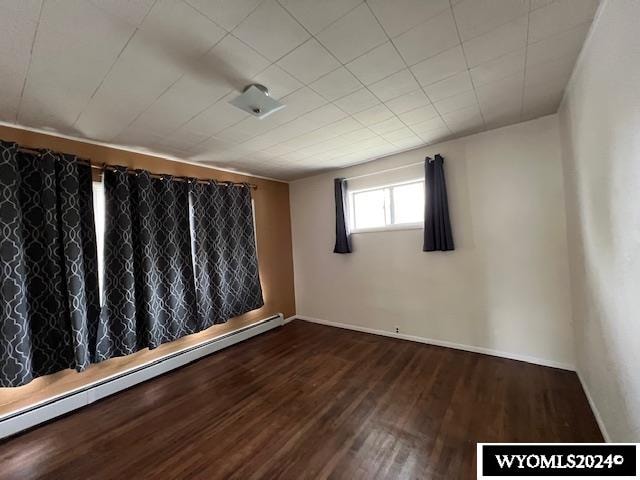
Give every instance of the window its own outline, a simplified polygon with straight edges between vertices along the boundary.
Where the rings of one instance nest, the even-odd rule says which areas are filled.
[[[104,186],[102,182],[94,181],[93,184],[93,196],[94,216],[97,248],[98,278],[100,297],[100,305],[103,305],[103,292],[104,280],[103,275],[104,253],[105,212],[105,205]]]
[[[105,193],[103,181],[93,181],[92,185],[95,229],[96,237],[98,273],[98,278],[100,301],[100,305],[104,305],[104,258],[105,236],[106,211],[105,202]],[[254,237],[256,244],[256,255],[257,253],[257,240],[255,210],[255,202],[252,197],[252,210]],[[192,241],[195,237],[193,227],[193,220],[191,196],[189,194],[189,216]],[[195,258],[193,257],[195,250],[192,244],[192,258],[195,272]]]
[[[408,182],[349,192],[350,207],[351,231],[356,233],[360,231],[381,230],[400,228],[421,228],[424,217],[424,180],[413,180]]]

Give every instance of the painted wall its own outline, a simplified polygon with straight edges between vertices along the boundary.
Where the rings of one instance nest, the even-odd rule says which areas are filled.
[[[577,368],[601,420],[601,426],[615,442],[640,442],[640,38],[638,34],[640,15],[640,2],[633,0],[608,0],[602,5],[559,112],[564,149],[563,161],[566,184],[568,225]]]
[[[571,367],[573,363],[571,315],[564,194],[557,115],[535,120],[396,155],[357,166],[292,182],[290,187],[296,300],[298,315],[391,332],[398,326],[400,333],[498,351],[547,363]],[[452,224],[457,250],[449,253],[422,253],[422,230],[392,231],[354,234],[352,239],[355,251],[347,255],[333,254],[334,234],[333,177],[347,177],[413,163],[440,152],[445,160]],[[397,180],[397,172],[378,175],[380,184]]]
[[[289,185],[284,183],[217,170],[203,166],[177,162],[157,157],[92,144],[0,125],[0,139],[35,148],[49,148],[62,152],[78,155],[98,164],[102,163],[113,164],[145,169],[155,173],[164,173],[201,178],[211,178],[256,184],[259,189],[252,191],[255,208],[256,232],[260,275],[265,303],[263,307],[231,320],[226,324],[213,326],[206,330],[163,345],[151,351],[146,349],[129,356],[112,359],[92,366],[81,374],[68,370],[36,379],[27,385],[16,388],[0,388],[0,415],[21,409],[38,402],[102,379],[165,355],[197,344],[277,313],[283,313],[285,317],[293,315],[295,311],[290,221],[289,214]]]

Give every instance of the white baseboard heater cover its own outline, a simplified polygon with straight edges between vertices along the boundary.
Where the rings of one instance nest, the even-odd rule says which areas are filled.
[[[176,352],[87,385],[21,410],[0,417],[0,439],[10,436],[90,404],[96,401],[172,370],[178,368],[217,351],[238,343],[284,324],[284,318],[282,314],[277,314],[205,342]]]

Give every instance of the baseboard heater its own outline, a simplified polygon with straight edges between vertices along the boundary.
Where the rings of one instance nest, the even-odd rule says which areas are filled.
[[[185,365],[198,359],[282,325],[284,321],[283,314],[278,314],[267,318],[191,347],[172,353],[139,366],[133,367],[101,380],[94,382],[31,406],[25,409],[13,412],[0,417],[0,439],[10,436],[90,404],[108,396]]]

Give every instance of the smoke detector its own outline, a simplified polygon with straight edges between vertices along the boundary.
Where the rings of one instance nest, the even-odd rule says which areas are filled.
[[[257,118],[262,119],[275,112],[286,107],[271,97],[268,90],[265,86],[258,84],[251,84],[244,88],[243,93],[229,102],[231,104]]]

